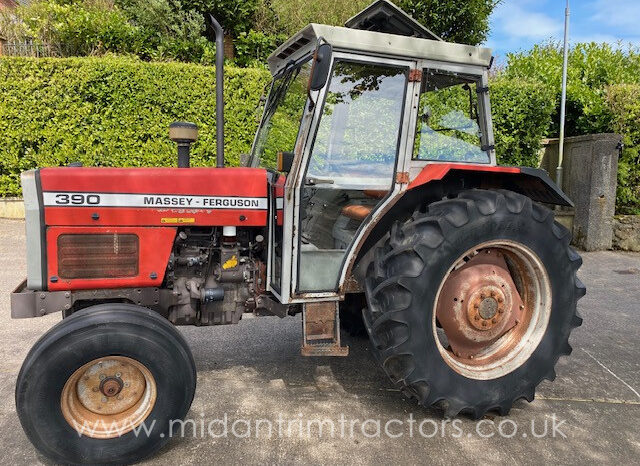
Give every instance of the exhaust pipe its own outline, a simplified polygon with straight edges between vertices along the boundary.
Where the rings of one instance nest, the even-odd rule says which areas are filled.
[[[215,34],[216,44],[216,151],[216,165],[219,169],[224,167],[224,105],[223,100],[224,60],[224,34],[221,26],[214,16],[210,14],[211,23]]]

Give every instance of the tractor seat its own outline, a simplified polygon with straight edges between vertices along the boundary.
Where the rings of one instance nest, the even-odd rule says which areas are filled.
[[[353,204],[355,205],[348,205],[342,208],[341,213],[345,216],[354,220],[363,221],[369,214],[373,208],[373,206],[368,206]]]
[[[374,206],[367,205],[351,204],[353,205],[348,205],[342,208],[341,214],[347,217],[360,222],[364,220],[370,213]],[[387,195],[388,191],[380,190],[364,190],[364,194],[368,197],[378,199],[382,199]]]

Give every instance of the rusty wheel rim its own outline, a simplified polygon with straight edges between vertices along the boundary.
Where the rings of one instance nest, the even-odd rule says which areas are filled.
[[[436,297],[432,327],[438,349],[449,366],[462,375],[476,379],[494,379],[510,373],[526,362],[539,344],[546,331],[551,311],[551,287],[547,272],[540,259],[532,250],[517,242],[501,240],[481,244],[461,256],[448,271],[441,283]]]
[[[93,360],[76,370],[64,385],[61,397],[61,410],[67,422],[76,430],[88,437],[106,439],[123,435],[140,425],[149,415],[155,403],[157,392],[156,383],[150,371],[141,363],[133,359],[121,356],[108,356]]]

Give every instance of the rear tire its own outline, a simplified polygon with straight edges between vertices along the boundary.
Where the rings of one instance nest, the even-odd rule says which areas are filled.
[[[153,311],[130,304],[113,303],[94,306],[75,313],[52,328],[31,349],[24,362],[16,382],[16,404],[20,421],[28,438],[43,455],[55,462],[69,464],[128,464],[142,460],[160,449],[171,436],[169,420],[184,419],[189,409],[195,392],[196,374],[194,361],[186,341],[172,325]],[[118,420],[116,431],[111,429],[114,418]],[[105,408],[117,414],[105,415]],[[138,416],[128,417],[133,412]]]
[[[367,269],[366,288],[368,307],[363,310],[364,321],[372,343],[374,355],[385,371],[406,396],[416,398],[421,406],[442,408],[448,418],[464,412],[477,419],[491,409],[507,415],[514,401],[522,398],[532,401],[536,387],[543,379],[555,379],[554,367],[560,356],[570,354],[569,335],[582,321],[576,310],[577,300],[585,294],[585,288],[575,274],[583,261],[569,245],[570,235],[568,230],[553,220],[553,212],[521,195],[508,191],[469,190],[462,193],[455,199],[447,199],[417,210],[410,220],[393,225],[389,237],[376,248],[373,261]],[[514,301],[505,314],[521,312],[498,336],[484,347],[477,346],[476,336],[487,330],[479,325],[485,318],[472,315],[478,307],[477,301],[468,300],[463,306],[457,296],[467,297],[473,290],[468,280],[458,281],[459,288],[467,291],[447,294],[451,309],[462,309],[452,333],[446,335],[450,340],[465,344],[454,349],[439,337],[444,331],[437,329],[436,317],[446,333],[453,328],[443,320],[456,311],[442,310],[440,300],[447,280],[477,257],[481,251],[518,258],[530,258],[531,266],[514,266],[512,260],[504,261],[513,277],[513,295],[522,294],[522,301]],[[486,310],[489,327],[500,325],[495,306],[506,299],[497,287],[498,295],[485,293],[487,283],[477,285],[485,300],[499,295]],[[545,300],[529,290],[526,279],[534,274],[541,278],[532,282],[531,289],[546,290],[550,300]],[[515,272],[526,269],[539,271],[516,277]],[[486,274],[486,280],[495,280],[495,270]],[[524,336],[519,344],[516,335],[522,330]],[[473,277],[485,281],[485,275],[477,274]],[[531,333],[525,334],[526,325],[531,325]]]

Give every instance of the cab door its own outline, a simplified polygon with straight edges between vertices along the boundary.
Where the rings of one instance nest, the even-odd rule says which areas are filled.
[[[399,159],[403,160],[407,138],[407,132],[411,95],[407,92],[410,71],[417,62],[338,54],[334,55],[334,64],[330,80],[325,90],[324,105],[316,118],[306,145],[296,186],[293,225],[293,253],[291,275],[292,298],[328,298],[336,296],[342,269],[357,235],[371,220],[375,213],[394,191],[401,189],[396,182],[396,172]]]

